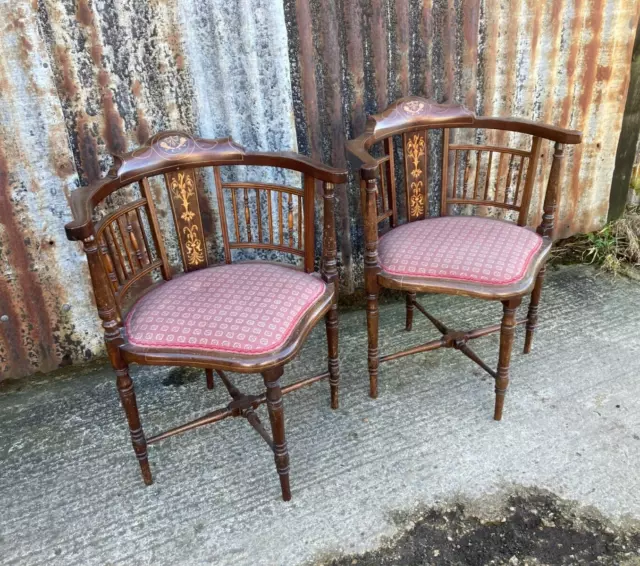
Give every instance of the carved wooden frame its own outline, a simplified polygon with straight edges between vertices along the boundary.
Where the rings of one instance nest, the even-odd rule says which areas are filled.
[[[213,140],[196,138],[183,132],[170,131],[157,134],[144,146],[122,156],[114,156],[114,167],[102,180],[72,192],[71,203],[74,220],[65,226],[68,239],[83,242],[99,315],[102,321],[108,355],[116,373],[118,391],[128,421],[132,443],[146,484],[153,483],[147,452],[147,445],[194,428],[233,416],[245,418],[272,449],[280,481],[283,499],[290,500],[289,460],[285,436],[282,395],[323,379],[329,379],[332,409],[338,408],[338,389],[339,383],[337,306],[338,294],[335,223],[335,184],[347,182],[347,170],[331,168],[295,153],[249,152],[228,138]],[[279,348],[267,354],[252,355],[194,349],[145,348],[129,344],[123,324],[126,314],[125,298],[132,292],[147,292],[151,284],[148,276],[156,270],[162,276],[159,286],[173,277],[158,219],[148,178],[163,175],[167,186],[185,273],[209,265],[194,168],[213,167],[219,208],[224,217],[221,228],[226,263],[232,263],[231,249],[247,247],[275,250],[302,257],[304,271],[325,281],[326,290],[297,324],[293,333]],[[130,363],[145,365],[190,366],[205,369],[207,388],[214,388],[214,370],[232,398],[226,408],[218,409],[190,422],[147,438],[143,432],[132,380],[127,369]],[[325,320],[328,346],[327,371],[284,387],[279,382],[285,364],[297,354],[307,335],[323,316]],[[231,242],[222,192],[226,189],[233,191],[233,219],[237,229],[242,214],[248,227],[252,221],[247,191],[270,191],[278,195],[279,243],[274,243],[270,199],[269,204],[269,228],[263,231],[261,212],[258,207],[259,238],[254,238],[249,227],[247,242]],[[227,165],[271,166],[297,171],[304,176],[303,189],[262,183],[222,183],[219,168]],[[94,220],[94,210],[107,197],[120,189],[135,184],[139,185],[141,198],[123,205],[98,221]],[[262,374],[266,390],[263,395],[253,396],[239,392],[224,371]],[[315,228],[314,224],[316,181],[323,182],[323,242],[319,273],[315,274]],[[267,433],[254,410],[263,403],[267,403],[273,436]],[[244,195],[244,207],[239,209],[236,200],[238,190]],[[298,221],[294,226],[294,203],[297,203]],[[283,194],[288,195],[287,210],[283,211]],[[283,240],[285,215],[288,241]],[[296,229],[298,242],[293,241]]]
[[[347,143],[347,149],[354,169],[360,172],[365,244],[364,262],[368,339],[368,363],[371,397],[377,398],[379,364],[412,354],[447,347],[459,350],[495,378],[494,420],[502,419],[504,399],[509,380],[509,367],[515,327],[520,324],[526,324],[525,353],[530,351],[538,316],[538,308],[545,270],[545,263],[551,248],[558,193],[558,185],[565,144],[581,143],[581,132],[517,118],[479,117],[462,105],[444,104],[418,97],[408,97],[396,101],[379,114],[369,116],[363,134]],[[544,199],[543,218],[536,231],[543,237],[543,244],[532,260],[523,278],[513,284],[493,285],[458,280],[401,276],[385,272],[378,263],[378,242],[380,226],[389,218],[389,230],[398,226],[398,212],[393,198],[388,198],[389,208],[380,205],[379,192],[396,193],[392,136],[402,136],[406,166],[407,218],[409,222],[425,218],[420,211],[412,208],[412,178],[422,179],[428,165],[422,162],[419,141],[423,137],[426,157],[427,133],[433,129],[442,129],[443,152],[440,215],[447,215],[453,205],[471,205],[475,207],[496,207],[517,212],[517,225],[526,227],[543,139],[555,141],[555,148]],[[442,338],[395,353],[381,356],[378,350],[378,295],[381,287],[406,291],[406,330],[412,330],[413,314],[417,308],[442,334]],[[416,299],[417,292],[463,295],[503,302],[503,318],[501,324],[464,332],[450,329],[429,313]],[[451,132],[463,128],[495,129],[531,135],[532,139],[530,150],[488,145],[451,143]],[[494,371],[468,347],[469,341],[495,332],[501,333],[498,368]],[[463,175],[463,192],[458,196],[458,156],[460,152],[476,152],[476,167],[474,179],[468,179],[466,165]],[[496,186],[492,196],[489,189],[494,152],[499,154],[496,179],[507,173],[502,199]],[[516,311],[523,297],[530,293],[531,301],[526,319],[516,320]],[[368,152],[377,143],[384,143],[385,154],[377,159]],[[480,178],[481,153],[489,154],[484,183]],[[466,191],[468,181],[473,183],[470,196]]]

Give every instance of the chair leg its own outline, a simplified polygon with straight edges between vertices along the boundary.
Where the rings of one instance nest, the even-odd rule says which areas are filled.
[[[205,370],[206,376],[206,380],[207,388],[211,391],[214,387],[214,370],[210,368],[206,368]]]
[[[414,302],[416,299],[416,293],[412,292],[407,292],[406,297],[406,331],[411,331],[412,327],[414,311],[415,307],[414,306]]]
[[[264,383],[267,389],[266,394],[268,411],[270,420],[273,438],[275,463],[279,475],[282,493],[282,497],[284,501],[289,501],[291,497],[289,478],[289,458],[285,435],[284,413],[282,399],[282,394],[279,380],[283,373],[283,367],[281,366],[262,372]]]
[[[531,299],[528,311],[526,329],[524,352],[526,354],[530,353],[534,334],[538,319],[538,311],[540,298],[546,270],[546,266],[543,266],[539,272],[536,279],[536,283],[531,295]]]
[[[516,312],[522,297],[519,297],[503,301],[503,314],[500,337],[499,363],[495,383],[495,401],[494,420],[500,421],[502,417],[505,394],[509,384],[509,371],[510,361],[516,325]]]
[[[378,293],[372,293],[367,295],[367,305],[366,309],[367,317],[368,343],[368,366],[370,382],[370,397],[376,399],[378,395],[378,373],[379,359],[378,342],[379,324]]]
[[[147,446],[138,411],[133,382],[130,377],[127,365],[115,371],[117,378],[116,382],[122,405],[125,412],[129,427],[133,447],[139,463],[144,483],[150,486],[153,482],[148,460]]]
[[[329,379],[331,395],[331,409],[339,409],[339,385],[340,373],[338,357],[338,317],[337,304],[333,303],[325,317],[328,351],[328,368],[330,376]]]

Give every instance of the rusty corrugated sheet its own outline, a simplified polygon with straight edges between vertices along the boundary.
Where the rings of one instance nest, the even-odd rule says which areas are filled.
[[[61,364],[84,359],[89,351],[96,350],[100,343],[87,285],[79,279],[81,262],[76,250],[65,241],[62,223],[69,217],[66,195],[77,183],[75,163],[67,139],[67,131],[48,54],[38,29],[37,14],[29,2],[0,5],[3,24],[0,64],[0,314],[0,377],[18,376],[52,369]]]
[[[66,197],[73,188],[98,178],[111,164],[109,154],[128,150],[161,129],[182,129],[213,137],[230,135],[250,148],[296,149],[286,27],[282,7],[274,11],[272,0],[196,1],[173,2],[137,0],[123,2],[83,0],[0,2],[0,50],[0,269],[0,379],[53,370],[61,365],[90,358],[102,352],[102,340],[82,251],[65,239],[63,226],[71,218]],[[171,217],[161,208],[162,219],[168,227]],[[204,211],[215,222],[214,211]]]
[[[628,78],[627,69],[640,9],[636,0],[514,2],[439,0],[184,0],[169,3],[162,0],[19,0],[0,3],[3,26],[0,36],[0,262],[0,379],[50,370],[62,364],[87,359],[101,352],[101,339],[81,252],[64,239],[63,224],[70,219],[66,198],[73,188],[99,177],[110,165],[109,153],[127,150],[162,128],[184,128],[210,137],[230,135],[250,148],[298,149],[339,165],[345,165],[344,140],[362,131],[366,114],[375,112],[400,95],[418,94],[464,102],[479,113],[524,116],[585,130],[585,143],[566,161],[559,235],[594,229],[604,222]],[[338,202],[342,279],[346,291],[354,290],[361,280],[361,236],[356,189],[342,191]],[[216,224],[215,205],[204,213]]]

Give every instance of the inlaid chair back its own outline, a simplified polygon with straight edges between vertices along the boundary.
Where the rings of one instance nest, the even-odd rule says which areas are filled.
[[[558,186],[565,144],[580,143],[582,133],[523,119],[480,117],[459,104],[440,104],[417,96],[396,101],[381,113],[368,117],[364,133],[346,144],[354,167],[360,173],[365,245],[364,261],[369,346],[368,355],[371,397],[377,397],[378,363],[443,347],[452,347],[462,352],[496,379],[495,420],[501,420],[515,325],[526,324],[525,353],[530,352],[537,316],[545,263],[551,247],[558,197]],[[406,291],[406,330],[411,330],[415,308],[425,315],[443,335],[440,339],[381,357],[378,351],[378,295],[381,287]],[[503,324],[465,332],[451,330],[416,301],[416,292],[459,294],[502,301],[503,305]],[[501,335],[499,363],[495,372],[470,349],[466,342],[499,331]],[[525,227],[540,214],[530,206],[537,188],[543,204],[542,219],[535,233]],[[547,140],[556,142],[550,167],[541,167],[541,156]],[[532,293],[527,319],[517,321],[515,315],[523,296]],[[546,189],[540,181],[547,177]]]
[[[295,153],[250,152],[228,139],[200,139],[181,132],[162,132],[144,146],[114,159],[114,166],[102,180],[73,192],[71,199],[74,220],[66,226],[67,237],[84,243],[99,316],[103,324],[108,354],[117,374],[117,385],[145,483],[152,483],[146,446],[173,435],[232,416],[243,416],[265,439],[274,452],[284,499],[290,499],[282,394],[322,379],[329,379],[332,408],[338,408],[337,276],[334,201],[334,183],[345,183],[348,172],[326,166]],[[143,433],[128,364],[204,367],[209,388],[213,388],[214,369],[233,399],[227,407],[147,439]],[[285,364],[296,355],[309,332],[323,316],[326,322],[328,346],[327,371],[282,388],[278,382]],[[225,374],[226,370],[262,374],[267,392],[261,396],[242,394]],[[321,260],[316,262],[315,225],[316,187],[321,182],[323,235]],[[274,438],[264,430],[254,409],[267,402]],[[217,212],[217,227],[210,209],[210,203]],[[256,258],[262,262],[235,263]]]
[[[153,181],[168,195],[183,271],[188,272],[209,266],[212,262],[203,221],[202,182],[207,172],[212,177],[219,216],[219,234],[226,264],[232,263],[235,250],[266,250],[280,253],[280,259],[299,257],[305,272],[312,273],[315,267],[315,197],[317,180],[324,181],[325,203],[329,213],[324,216],[327,235],[333,234],[333,183],[344,177],[331,168],[322,166],[294,153],[249,152],[229,139],[208,140],[194,138],[182,132],[164,132],[153,137],[148,144],[126,155],[114,157],[114,166],[106,177],[98,183],[75,191],[72,198],[75,221],[67,225],[67,235],[71,240],[95,241],[118,308],[133,285],[156,271],[165,280],[170,280],[175,272],[170,264],[164,235],[161,229],[157,209],[157,198],[152,187]],[[257,181],[223,181],[221,169],[229,170],[232,166],[241,166],[260,176],[260,169],[278,168],[279,173],[301,173],[300,187]],[[335,250],[328,249],[331,261],[330,270],[335,268]],[[335,239],[324,242],[335,247]],[[108,212],[98,215],[104,207]]]
[[[519,226],[527,225],[531,216],[531,203],[536,181],[549,173],[539,168],[542,145],[546,139],[558,142],[554,159],[557,169],[563,153],[562,144],[580,143],[580,133],[522,119],[477,117],[462,105],[443,105],[416,96],[397,101],[380,114],[369,116],[364,134],[348,143],[348,148],[361,175],[363,195],[367,180],[377,179],[376,215],[381,230],[392,228],[405,221],[421,220],[435,214],[441,216],[458,213],[475,213],[483,215],[497,215],[501,218],[515,221]],[[499,138],[499,143],[488,143],[486,139]]]

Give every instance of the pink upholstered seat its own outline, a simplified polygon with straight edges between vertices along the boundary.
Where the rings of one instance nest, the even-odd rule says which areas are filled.
[[[532,259],[543,243],[542,238],[533,231],[505,221],[479,217],[463,216],[450,216],[423,220],[405,224],[392,230],[380,239],[378,249],[380,266],[389,274],[429,278],[438,278],[464,280],[486,284],[502,285],[516,282],[523,278]]]
[[[250,354],[270,352],[281,346],[292,333],[300,319],[310,310],[326,289],[325,283],[318,277],[283,266],[263,263],[247,263],[207,268],[184,275],[163,284],[141,298],[127,316],[126,331],[130,343],[138,346],[170,348],[189,348]]]

